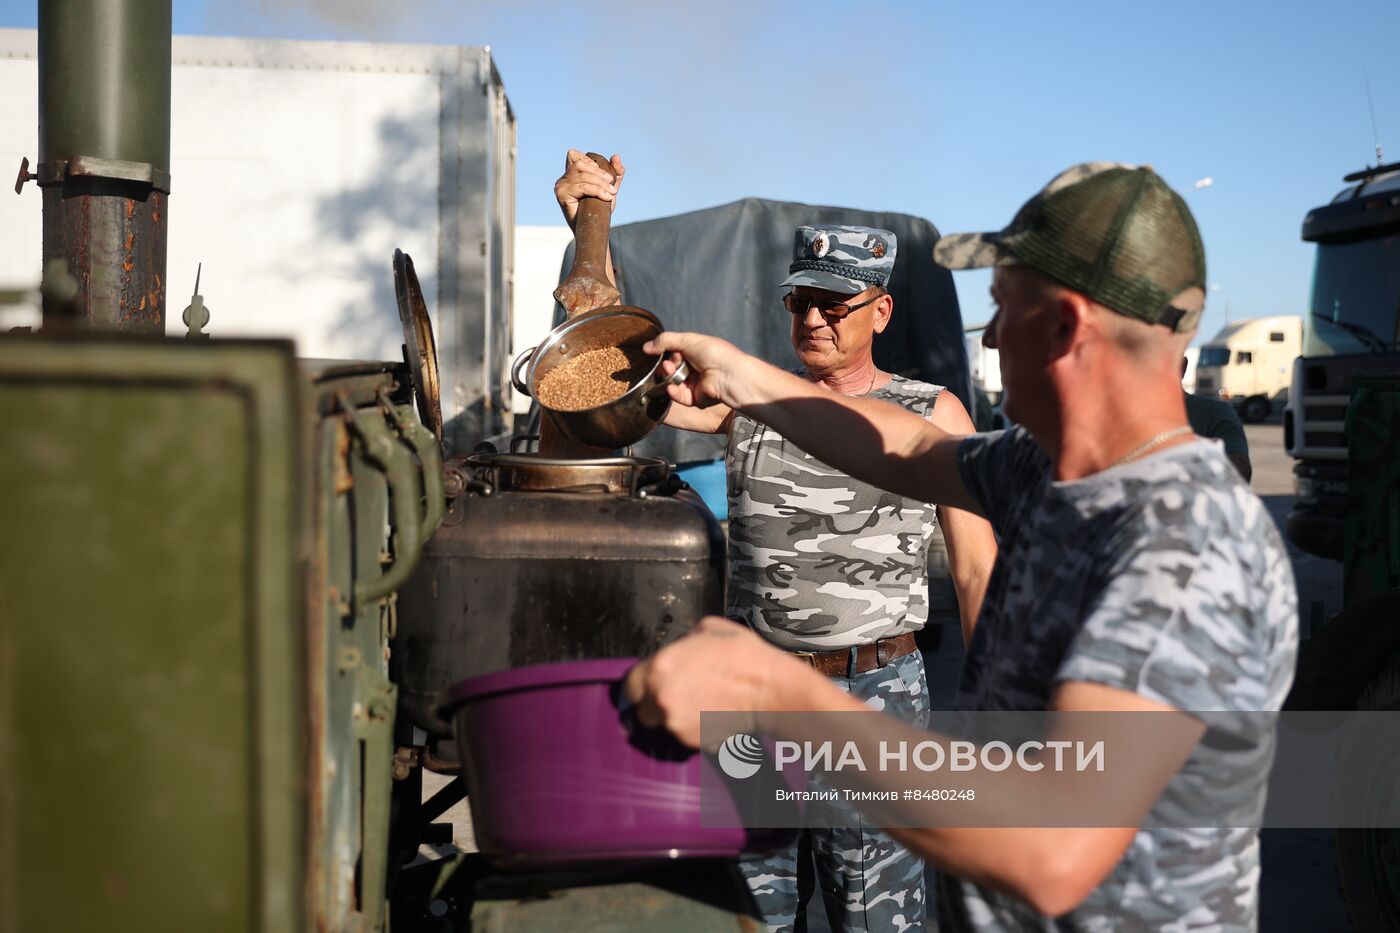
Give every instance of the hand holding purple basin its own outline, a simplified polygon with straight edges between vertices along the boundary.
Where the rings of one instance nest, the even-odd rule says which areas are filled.
[[[772,850],[790,842],[795,832],[789,829],[742,829],[734,806],[711,826],[701,826],[701,773],[706,768],[715,776],[706,785],[716,789],[725,783],[712,758],[684,748],[663,731],[639,729],[619,707],[620,682],[636,659],[605,659],[531,666],[464,680],[451,688],[441,711],[455,723],[478,846],[494,862],[511,865],[695,857],[729,857]]]

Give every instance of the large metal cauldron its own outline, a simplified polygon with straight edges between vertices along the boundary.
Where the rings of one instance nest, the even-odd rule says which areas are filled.
[[[723,539],[718,524],[696,495],[684,488],[665,461],[648,459],[552,460],[526,454],[494,454],[447,463],[447,488],[452,499],[442,527],[424,547],[419,569],[399,594],[397,635],[391,653],[391,678],[398,684],[401,710],[413,724],[443,738],[452,735],[452,726],[434,712],[448,687],[466,678],[541,663],[646,655],[690,630],[702,615],[722,611]]]

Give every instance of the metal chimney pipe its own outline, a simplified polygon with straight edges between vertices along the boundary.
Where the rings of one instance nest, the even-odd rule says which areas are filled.
[[[45,327],[73,326],[138,334],[164,335],[167,208],[170,187],[169,162],[172,0],[39,0],[39,162],[36,179],[43,190],[43,259],[47,271],[55,258],[63,261],[78,283],[77,321],[45,319]]]

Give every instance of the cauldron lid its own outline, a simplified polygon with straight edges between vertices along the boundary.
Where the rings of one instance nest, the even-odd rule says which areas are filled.
[[[617,457],[580,460],[542,457],[534,454],[510,453],[473,455],[467,461],[496,491],[569,491],[620,494],[634,494],[641,488],[657,485],[671,473],[671,464],[659,458]]]
[[[404,336],[403,351],[420,414],[424,422],[433,432],[441,445],[443,435],[438,364],[431,321],[411,257],[396,248],[393,259],[393,269],[396,295]]]

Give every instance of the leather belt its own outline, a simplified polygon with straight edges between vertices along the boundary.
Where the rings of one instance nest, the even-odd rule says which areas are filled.
[[[911,632],[889,638],[881,639],[869,644],[820,652],[792,652],[795,656],[808,663],[819,672],[829,677],[848,677],[882,668],[895,659],[911,654],[917,650],[915,634]]]

